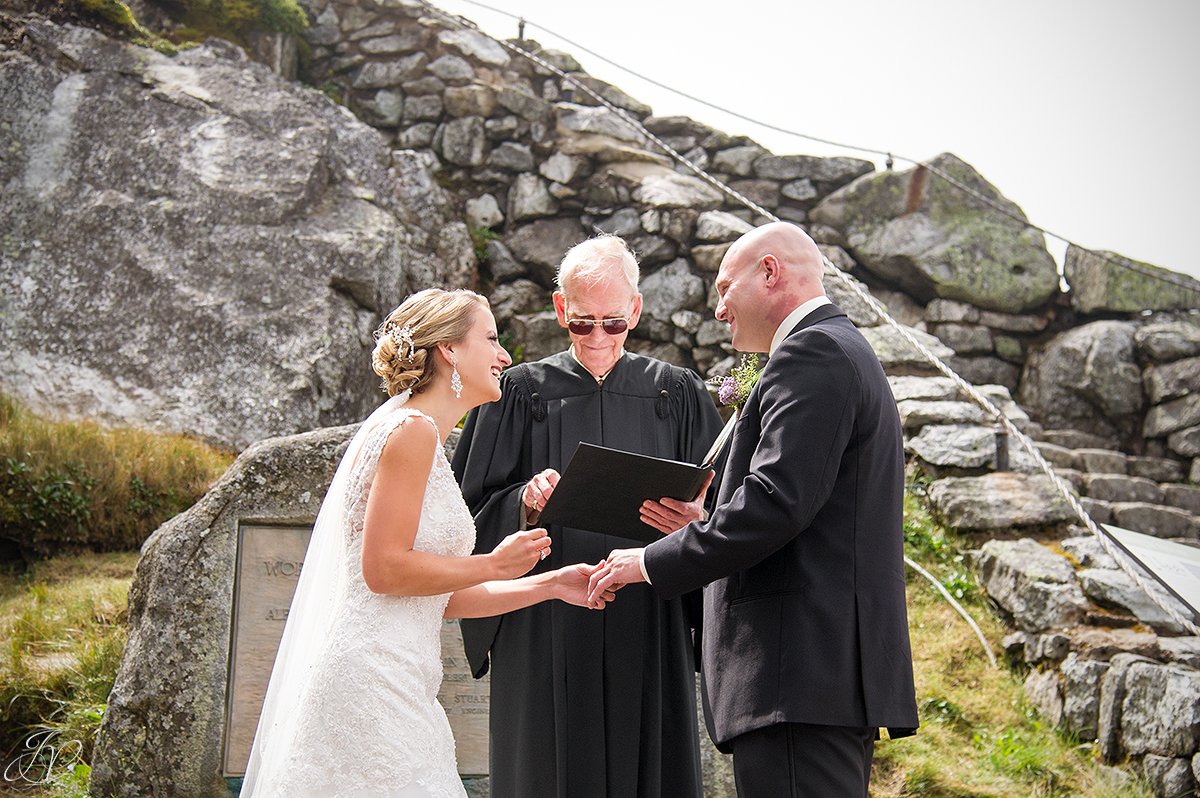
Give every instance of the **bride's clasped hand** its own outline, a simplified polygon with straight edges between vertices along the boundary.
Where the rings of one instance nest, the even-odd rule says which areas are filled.
[[[457,421],[473,408],[500,398],[500,373],[513,362],[501,345],[486,299],[472,292],[430,289],[411,296],[386,319],[379,332],[371,364],[391,397],[364,422],[347,448],[319,512],[271,676],[242,791],[244,798],[371,795],[392,798],[465,798],[449,723],[436,698],[442,677],[440,634],[446,619],[491,617],[552,600],[600,610],[614,597],[611,591],[588,596],[589,579],[602,563],[547,567],[553,544],[545,528],[517,529],[489,553],[473,554],[477,530],[445,454],[445,444]]]

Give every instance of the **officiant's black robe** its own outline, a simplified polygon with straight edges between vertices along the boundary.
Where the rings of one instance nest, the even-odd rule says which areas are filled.
[[[699,628],[699,595],[661,601],[647,585],[629,586],[602,612],[551,601],[496,618],[462,621],[465,650],[476,678],[491,670],[490,734],[491,790],[492,798],[669,798],[701,795],[692,628]],[[547,467],[563,472],[580,441],[682,461],[699,462],[721,429],[721,419],[701,381],[692,371],[626,352],[600,386],[569,351],[507,370],[502,377],[502,399],[471,412],[453,458],[453,468],[477,522],[477,553],[488,552],[520,525],[522,488],[531,477]],[[580,562],[596,563],[613,549],[639,546],[634,540],[552,526],[552,554],[534,573]]]

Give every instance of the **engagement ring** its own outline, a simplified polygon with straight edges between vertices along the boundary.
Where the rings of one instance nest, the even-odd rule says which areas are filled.
[[[541,549],[539,553],[539,560],[544,560],[548,555],[548,549]]]

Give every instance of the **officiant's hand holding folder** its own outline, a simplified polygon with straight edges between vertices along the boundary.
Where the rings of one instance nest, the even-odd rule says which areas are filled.
[[[628,538],[645,544],[660,539],[664,533],[641,521],[641,505],[648,500],[656,501],[666,497],[686,502],[696,499],[732,431],[734,421],[732,417],[699,465],[614,449],[584,442],[579,444],[538,519],[539,524],[548,526],[552,524]]]

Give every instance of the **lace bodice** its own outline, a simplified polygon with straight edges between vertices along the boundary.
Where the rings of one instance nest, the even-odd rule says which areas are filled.
[[[363,525],[368,497],[382,450],[392,432],[403,423],[434,423],[415,409],[402,408],[367,436],[350,476],[344,510],[346,592],[325,651],[317,665],[289,760],[288,775],[275,794],[283,796],[387,796],[397,798],[465,796],[458,774],[450,726],[436,698],[442,678],[440,631],[449,595],[421,596],[391,596],[372,593],[362,578]],[[445,556],[468,556],[474,547],[475,527],[441,446],[437,447],[425,490],[414,549]]]

